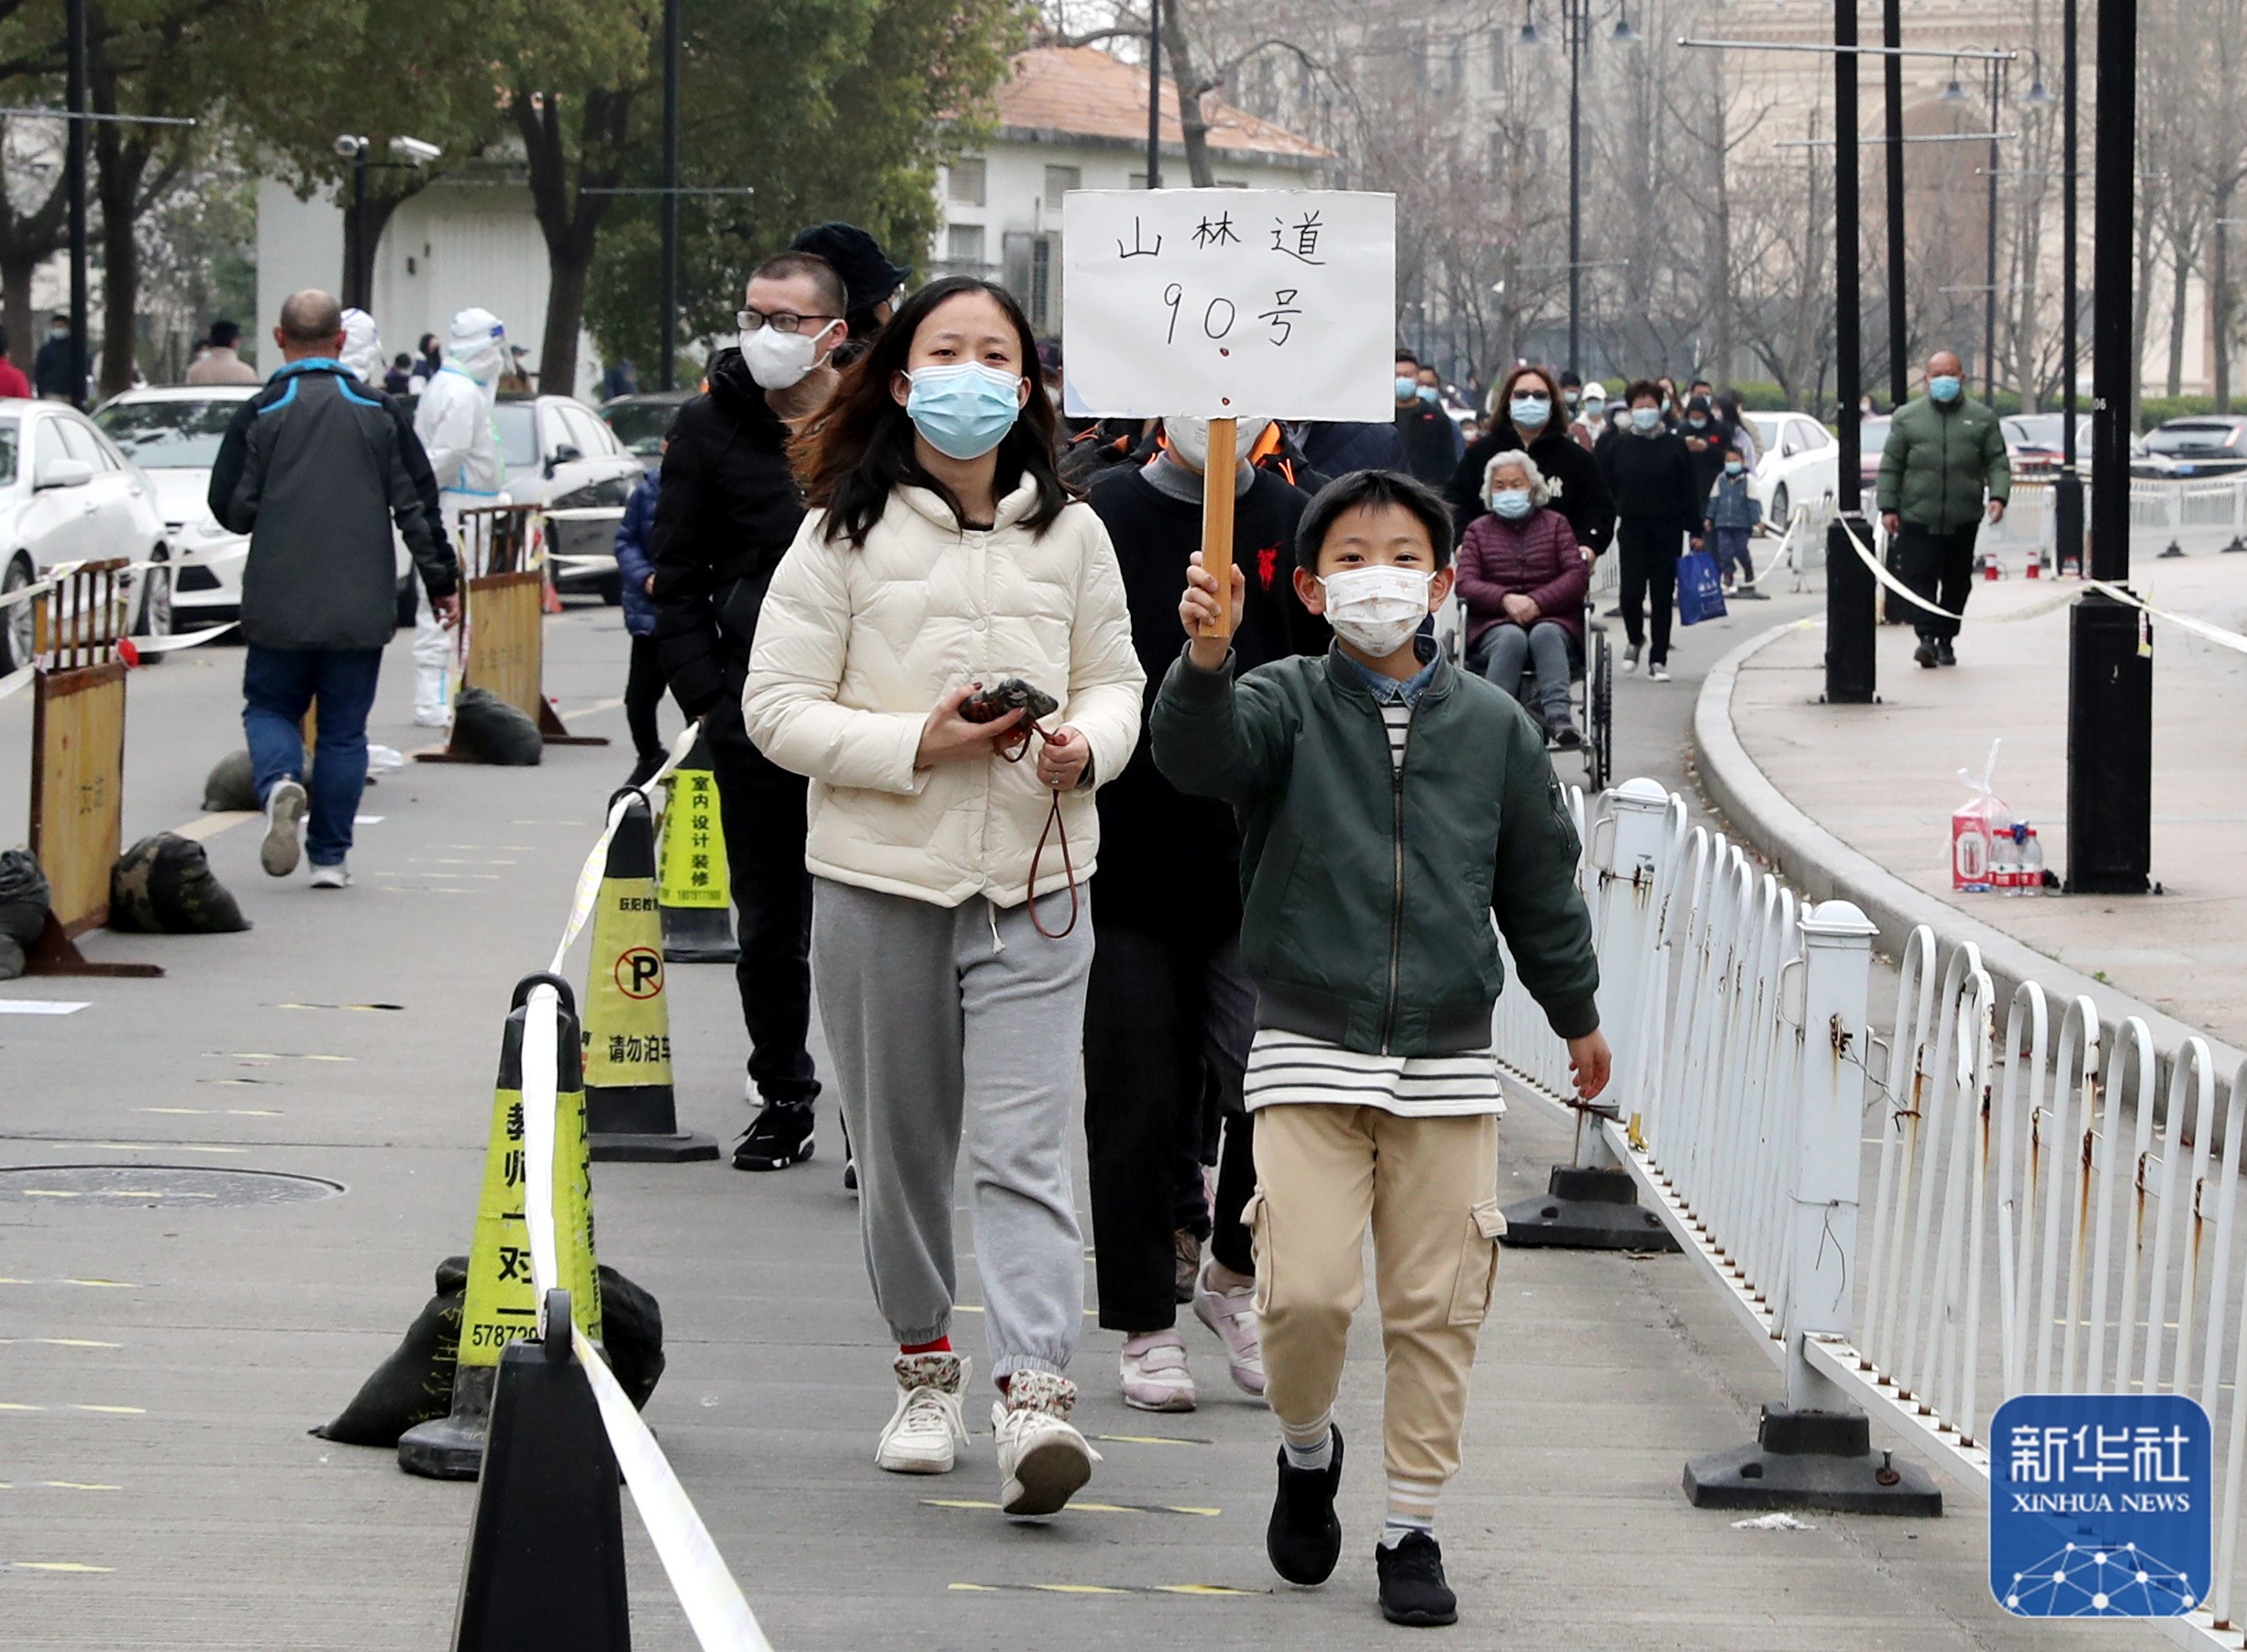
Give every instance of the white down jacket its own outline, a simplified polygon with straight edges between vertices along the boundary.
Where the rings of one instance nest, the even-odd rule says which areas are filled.
[[[950,510],[931,491],[899,487],[862,549],[824,538],[825,512],[810,513],[774,576],[758,622],[742,707],[749,737],[776,764],[811,777],[806,864],[814,875],[948,907],[980,895],[1003,907],[1023,904],[1053,793],[1037,781],[1035,759],[956,761],[916,771],[913,762],[928,712],[963,681],[1020,674],[1060,703],[1044,726],[1075,726],[1089,740],[1095,785],[1122,773],[1137,742],[1145,677],[1134,649],[1118,560],[1105,527],[1087,504],[1071,503],[1040,537],[1020,524],[1037,500],[1027,482],[999,502],[991,530],[961,532]],[[1062,798],[1070,863],[1080,886],[1094,870],[1099,826],[1090,786]],[[1068,875],[1057,838],[1040,862],[1036,895],[1065,887]]]

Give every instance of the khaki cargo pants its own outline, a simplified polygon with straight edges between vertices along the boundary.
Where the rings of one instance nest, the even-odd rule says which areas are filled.
[[[1257,1111],[1255,1141],[1257,1192],[1249,1207],[1256,1265],[1256,1299],[1270,1407],[1286,1428],[1312,1428],[1331,1411],[1343,1372],[1349,1324],[1364,1295],[1363,1242],[1370,1225],[1386,1352],[1384,1447],[1392,1504],[1427,1503],[1457,1469],[1469,1375],[1494,1285],[1501,1218],[1496,1198],[1496,1116],[1404,1117],[1372,1107],[1277,1103]]]

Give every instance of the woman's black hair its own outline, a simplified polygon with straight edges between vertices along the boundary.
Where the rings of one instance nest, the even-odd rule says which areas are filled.
[[[1627,407],[1641,398],[1650,398],[1659,403],[1663,398],[1663,391],[1656,382],[1642,378],[1631,383],[1624,392],[1623,405]]]
[[[1453,518],[1449,504],[1431,488],[1409,475],[1399,472],[1369,470],[1349,473],[1332,481],[1314,496],[1300,520],[1297,542],[1297,565],[1316,574],[1321,550],[1336,520],[1349,511],[1395,505],[1411,512],[1425,527],[1438,570],[1450,564],[1453,548]]]
[[[980,279],[955,275],[930,283],[909,296],[859,359],[845,369],[838,389],[794,444],[795,463],[811,504],[826,509],[825,536],[861,548],[898,485],[918,486],[936,493],[963,525],[967,516],[959,500],[918,461],[912,420],[891,394],[891,382],[905,368],[916,333],[936,309],[956,296],[980,293],[999,304],[1018,336],[1022,368],[1034,391],[997,449],[996,495],[1004,496],[1027,479],[1035,484],[1040,497],[1024,524],[1039,535],[1057,519],[1070,499],[1057,473],[1055,414],[1050,399],[1036,388],[1037,355],[1034,332],[1019,303],[1001,286]]]

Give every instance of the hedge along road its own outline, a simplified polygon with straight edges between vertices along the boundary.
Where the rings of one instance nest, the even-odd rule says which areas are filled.
[[[549,955],[603,804],[627,760],[615,748],[556,750],[535,771],[411,765],[368,793],[351,892],[320,896],[256,871],[254,829],[218,830],[209,849],[257,928],[216,937],[91,937],[95,956],[150,958],[172,970],[164,981],[17,981],[0,998],[86,1003],[70,1015],[0,1015],[0,1167],[98,1165],[147,1174],[0,1175],[0,1421],[10,1446],[0,1523],[14,1647],[428,1647],[449,1625],[473,1494],[400,1474],[390,1453],[327,1445],[304,1432],[338,1411],[426,1300],[436,1262],[467,1248],[507,992]],[[1275,1446],[1268,1416],[1230,1390],[1215,1340],[1186,1322],[1204,1408],[1157,1419],[1114,1397],[1115,1336],[1089,1331],[1078,1362],[1082,1421],[1107,1458],[1085,1505],[1042,1527],[1001,1523],[985,1423],[957,1474],[935,1481],[883,1477],[869,1461],[891,1390],[831,1128],[811,1166],[753,1179],[720,1164],[596,1167],[601,1254],[662,1300],[670,1360],[648,1417],[777,1647],[865,1648],[910,1625],[932,1646],[1143,1645],[1151,1635],[1230,1646],[1385,1645],[1368,1564],[1381,1496],[1372,1457],[1345,1485],[1345,1564],[1315,1597],[1277,1586],[1261,1555]],[[1466,1466],[1442,1509],[1448,1559],[1477,1646],[1795,1648],[1817,1639],[1931,1647],[2031,1644],[1986,1598],[1980,1513],[1962,1499],[1945,1522],[1887,1524],[1810,1515],[1812,1532],[1744,1532],[1682,1502],[1682,1459],[1749,1437],[1755,1403],[1777,1395],[1769,1364],[1680,1259],[1507,1252],[1476,1389]],[[127,837],[194,817],[204,771],[238,739],[238,650],[200,649],[132,682]],[[727,1136],[747,1124],[731,971],[680,965],[668,972],[681,1125]],[[1728,637],[1684,632],[1670,685],[1622,684],[1618,765],[1677,784],[1695,674],[1751,626],[1813,609],[1810,600],[1739,606]],[[576,609],[551,627],[548,682],[572,724],[615,734],[625,645],[613,610]],[[638,1646],[692,1645],[636,1520],[626,1518]],[[1504,1196],[1527,1195],[1568,1141],[1523,1108],[1503,1130]],[[1374,1438],[1380,1348],[1370,1305],[1355,1336],[1343,1426]],[[239,1203],[203,1179],[148,1167],[310,1176],[295,1202]],[[394,644],[371,736],[411,748],[409,661]],[[0,707],[0,778],[23,773],[28,706]],[[0,838],[20,836],[22,796],[12,781],[0,793]],[[969,1255],[962,1302],[980,1300]]]

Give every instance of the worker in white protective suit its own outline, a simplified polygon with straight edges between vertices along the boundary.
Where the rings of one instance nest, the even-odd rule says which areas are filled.
[[[339,357],[340,363],[365,384],[378,388],[382,385],[386,364],[374,318],[366,312],[355,306],[342,311],[344,345]]]
[[[470,306],[453,316],[442,367],[428,382],[416,408],[415,430],[425,448],[440,491],[441,508],[448,533],[463,558],[463,575],[469,575],[467,542],[459,532],[462,510],[501,504],[504,475],[493,417],[497,383],[508,353],[504,324],[488,310]],[[426,593],[419,598],[414,653],[415,667],[415,723],[440,726],[448,721],[446,688],[451,641],[428,605]]]

